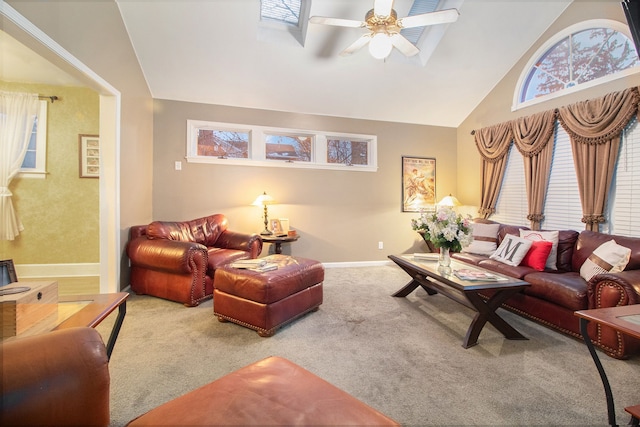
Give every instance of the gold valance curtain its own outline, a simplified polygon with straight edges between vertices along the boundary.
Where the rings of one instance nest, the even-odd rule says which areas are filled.
[[[525,179],[528,203],[528,218],[531,222],[531,229],[540,230],[540,224],[544,217],[543,210],[548,185],[553,153],[553,143],[549,143],[553,140],[556,116],[556,110],[539,113],[528,117],[522,117],[511,122],[514,144],[522,155],[524,163]]]
[[[495,212],[495,208],[506,166],[507,155],[513,138],[510,123],[504,123],[494,126],[481,129],[475,133],[475,142],[482,159],[482,182],[481,205],[479,211],[480,216],[487,218]]]
[[[624,91],[609,94],[597,99],[584,101],[568,106],[560,108],[558,113],[560,123],[570,136],[583,213],[582,221],[586,224],[586,230],[598,231],[600,223],[605,222],[604,212],[608,194],[610,188],[619,149],[621,132],[633,116],[638,113],[638,100],[640,96],[637,88],[631,88]]]
[[[582,221],[586,223],[586,229],[598,231],[598,224],[605,221],[603,214],[614,171],[620,143],[621,132],[636,113],[640,121],[638,106],[640,99],[640,88],[633,88],[609,94],[597,99],[585,101],[555,110],[541,113],[475,131],[475,142],[482,159],[482,187],[480,215],[487,219],[494,211],[506,165],[506,158],[512,137],[524,160],[529,211],[528,218],[533,229],[538,229],[543,218],[544,201],[547,190],[553,150],[552,140],[556,118],[570,136],[583,213]]]

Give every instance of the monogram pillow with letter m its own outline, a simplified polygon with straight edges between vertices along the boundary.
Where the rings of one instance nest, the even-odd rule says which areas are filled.
[[[533,242],[530,240],[518,237],[514,235],[507,234],[498,248],[490,257],[490,258],[508,265],[515,266],[519,265],[531,247]]]

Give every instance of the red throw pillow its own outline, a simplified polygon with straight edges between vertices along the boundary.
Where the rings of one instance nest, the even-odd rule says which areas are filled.
[[[553,243],[549,241],[539,240],[541,241],[533,241],[531,248],[529,250],[523,259],[521,265],[529,266],[539,271],[544,271],[546,262],[549,255],[552,249]]]

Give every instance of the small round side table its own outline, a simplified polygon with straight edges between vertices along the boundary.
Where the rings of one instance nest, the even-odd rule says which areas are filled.
[[[265,235],[261,235],[263,242],[270,243],[275,245],[275,254],[282,254],[282,244],[285,243],[294,242],[298,240],[300,236],[296,234],[297,235],[291,236],[285,236]]]

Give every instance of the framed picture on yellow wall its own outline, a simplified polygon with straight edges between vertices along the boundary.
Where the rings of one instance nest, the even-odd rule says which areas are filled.
[[[435,188],[436,180],[436,158],[429,158],[402,156],[402,212],[419,212],[423,210],[434,210],[436,201]]]
[[[100,174],[100,150],[99,135],[93,135],[79,134],[79,168],[80,166],[79,174],[80,178],[99,178]]]

